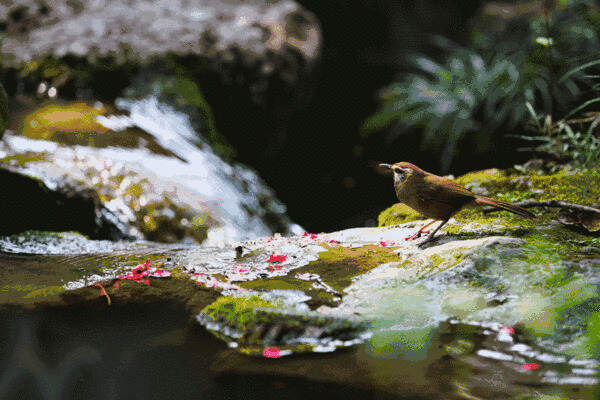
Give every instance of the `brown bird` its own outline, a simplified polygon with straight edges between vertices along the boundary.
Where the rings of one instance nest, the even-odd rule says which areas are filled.
[[[522,208],[512,204],[477,195],[460,185],[447,178],[441,177],[427,172],[409,162],[399,162],[393,165],[387,164],[379,164],[379,166],[391,170],[394,175],[394,187],[399,201],[407,205],[424,216],[434,220],[424,226],[416,233],[406,238],[406,240],[418,238],[423,233],[429,233],[423,230],[437,221],[443,221],[429,236],[422,244],[431,241],[438,230],[447,223],[450,218],[465,207],[474,205],[485,206],[491,206],[514,213],[527,218],[535,218],[534,214]]]

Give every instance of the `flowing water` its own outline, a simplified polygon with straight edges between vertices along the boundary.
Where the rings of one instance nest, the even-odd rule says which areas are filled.
[[[48,162],[28,164],[27,173],[40,178],[52,189],[66,170],[76,181],[102,182],[128,171],[148,177],[156,193],[170,193],[205,206],[220,223],[210,228],[202,246],[183,243],[168,245],[139,240],[132,242],[93,241],[75,233],[42,236],[31,233],[0,239],[0,399],[128,399],[132,398],[299,399],[399,399],[530,399],[592,399],[598,396],[598,361],[564,354],[572,333],[582,332],[577,322],[597,311],[597,262],[585,259],[575,267],[556,261],[532,266],[524,262],[518,239],[505,239],[504,259],[517,260],[495,269],[498,259],[485,254],[471,261],[463,248],[449,271],[431,265],[430,258],[417,265],[429,250],[416,252],[407,244],[401,245],[407,253],[395,253],[394,263],[384,263],[358,275],[349,274],[343,290],[332,287],[337,271],[362,269],[359,261],[329,265],[322,270],[326,277],[302,268],[319,259],[318,235],[256,239],[237,248],[232,242],[272,235],[269,217],[278,216],[294,235],[303,230],[285,218],[285,209],[252,170],[223,162],[197,134],[187,117],[151,96],[141,100],[118,100],[116,106],[128,114],[99,116],[97,122],[117,133],[134,127],[144,132],[137,147],[65,145],[7,134],[5,152],[48,154]],[[189,304],[177,296],[163,296],[162,287],[140,279],[140,288],[127,302],[106,303],[95,284],[131,278],[132,268],[148,260],[154,265],[180,266],[199,288],[197,294],[207,306],[221,294],[236,296],[253,292],[241,285],[279,279],[289,290],[263,290],[263,295],[284,297],[300,312],[320,312],[321,321],[308,319],[308,326],[282,346],[265,348],[265,342],[244,344],[226,336],[243,335],[189,310]],[[525,311],[515,309],[515,303],[494,288],[507,287],[520,299],[526,299],[532,287],[560,274],[561,279],[578,278],[566,290],[577,290],[583,306],[562,316],[560,335],[531,338],[514,317],[540,313],[558,298],[544,293],[530,300],[537,303]],[[321,236],[321,240],[340,247],[385,246],[405,232],[355,229]],[[123,223],[132,222],[132,210],[117,196],[107,206]],[[353,324],[329,330],[332,316],[338,315],[367,320],[355,333]],[[254,338],[285,336],[276,323]],[[96,288],[94,301],[79,298],[77,289]],[[151,277],[172,279],[171,274],[154,268]],[[315,298],[298,291],[298,287],[321,294]],[[457,246],[479,243],[477,239],[456,241]],[[307,324],[307,318],[287,319],[287,323]],[[403,261],[415,264],[412,269],[395,266]],[[62,302],[45,301],[63,295]],[[280,267],[278,257],[289,261]],[[258,258],[264,268],[254,268]]]
[[[159,101],[153,95],[140,100],[117,100],[116,104],[122,114],[98,115],[95,122],[110,130],[110,142],[104,143],[101,135],[86,137],[81,144],[76,141],[78,135],[55,132],[49,141],[8,134],[4,138],[4,148],[0,147],[0,158],[17,154],[27,154],[29,158],[39,155],[42,160],[38,162],[28,162],[25,169],[26,173],[42,180],[53,191],[66,177],[110,192],[102,193],[112,199],[104,204],[109,211],[118,217],[123,225],[135,220],[135,212],[125,199],[129,196],[128,190],[141,180],[145,186],[139,200],[141,206],[154,202],[161,202],[166,195],[174,202],[180,202],[206,214],[206,218],[215,221],[209,228],[203,245],[212,246],[269,235],[275,231],[292,234],[302,233],[302,228],[288,219],[285,207],[254,171],[240,164],[228,164],[215,154],[211,148],[196,132],[188,116]],[[127,233],[140,238],[140,233],[131,227]],[[87,140],[95,142],[94,146],[85,145]],[[166,216],[171,217],[172,210],[165,210]]]
[[[206,260],[195,267],[217,275],[228,273],[217,268],[235,257],[233,249],[143,243],[115,243],[83,239],[77,235],[68,235],[63,241],[43,243],[37,249],[22,243],[29,254],[17,253],[14,243],[5,247],[14,253],[0,253],[0,301],[5,305],[0,313],[0,399],[59,399],[74,398],[97,399],[161,398],[269,399],[282,398],[347,399],[351,398],[384,399],[592,399],[597,397],[598,362],[565,356],[534,344],[518,326],[510,328],[498,323],[465,322],[453,319],[432,323],[390,315],[392,308],[405,315],[411,315],[409,304],[415,297],[406,296],[393,299],[373,298],[382,314],[371,327],[373,334],[364,336],[363,341],[350,347],[319,350],[324,346],[315,346],[312,352],[286,355],[275,349],[261,354],[247,355],[208,332],[178,299],[147,297],[126,304],[98,302],[76,302],[70,305],[35,307],[35,298],[22,300],[23,306],[11,306],[12,301],[39,287],[81,287],[116,277],[115,269],[139,264],[148,259],[158,262],[171,260]],[[434,298],[430,308],[418,302],[412,308],[426,310],[424,319],[432,319],[436,307]],[[30,287],[7,284],[8,280],[29,282]],[[357,301],[350,290],[347,301]],[[368,273],[361,280],[373,282]],[[281,269],[272,275],[281,276]]]

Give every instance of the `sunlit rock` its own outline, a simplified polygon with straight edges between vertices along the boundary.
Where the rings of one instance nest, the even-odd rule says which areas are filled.
[[[12,171],[38,179],[47,189],[40,186],[39,190],[59,190],[65,181],[72,182],[74,191],[93,192],[97,199],[95,204],[89,211],[91,218],[103,214],[111,215],[121,231],[121,237],[128,236],[164,242],[192,241],[209,245],[222,245],[228,242],[276,233],[297,233],[300,228],[293,224],[285,214],[285,208],[256,174],[244,166],[227,164],[213,152],[206,142],[198,137],[187,116],[157,101],[154,96],[143,100],[117,102],[122,113],[110,114],[102,104],[90,106],[83,103],[46,106],[32,113],[26,119],[22,137],[11,135],[5,138],[5,156],[0,159],[0,164],[10,167]],[[68,221],[55,227],[42,221],[20,229],[76,230],[96,238],[112,238],[109,236],[96,234],[92,228],[82,229],[74,224],[69,227]],[[4,233],[16,233],[20,230],[7,231],[13,223],[6,222]],[[33,193],[29,197],[33,198],[41,195]]]
[[[309,381],[343,385],[365,385],[383,393],[402,393],[434,398],[450,393],[493,397],[548,394],[561,390],[588,398],[599,382],[597,373],[599,260],[588,249],[598,245],[598,238],[573,231],[551,220],[552,210],[544,210],[535,225],[520,226],[502,214],[488,214],[475,222],[464,223],[460,214],[438,238],[425,246],[403,238],[426,222],[417,221],[377,228],[357,228],[323,234],[304,233],[287,237],[277,235],[237,242],[221,248],[151,245],[119,248],[106,255],[103,242],[97,244],[101,252],[85,256],[75,253],[47,261],[54,269],[35,277],[21,272],[36,270],[34,259],[16,255],[19,272],[6,273],[6,281],[14,282],[0,293],[0,310],[14,307],[38,309],[71,306],[110,309],[166,301],[184,308],[198,325],[222,339],[224,347],[210,371],[217,376],[269,374],[279,377],[300,377]],[[435,370],[436,382],[444,382],[441,387],[433,387],[423,377]],[[10,238],[11,246],[20,246],[18,239]],[[324,352],[336,353],[323,361]],[[93,240],[81,248],[94,248]],[[275,358],[282,364],[269,364]],[[516,179],[515,185],[528,184]],[[75,262],[80,269],[69,268]]]
[[[255,104],[269,103],[290,110],[295,109],[312,82],[311,77],[319,57],[321,42],[320,25],[311,13],[293,1],[279,1],[235,2],[219,0],[185,1],[160,1],[138,0],[131,2],[96,0],[78,0],[42,1],[27,0],[3,2],[0,6],[0,19],[5,32],[0,49],[3,65],[19,68],[24,64],[24,75],[39,76],[39,81],[51,79],[51,83],[42,92],[53,98],[65,87],[101,92],[114,98],[122,89],[130,84],[139,66],[161,59],[173,59],[179,56],[191,58],[194,66],[217,77],[226,85],[243,82]],[[103,74],[101,85],[93,81],[95,74]],[[87,80],[86,87],[81,88],[81,83]]]

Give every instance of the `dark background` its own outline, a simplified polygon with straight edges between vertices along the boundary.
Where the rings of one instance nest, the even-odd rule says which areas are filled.
[[[373,166],[377,162],[411,161],[431,172],[440,173],[439,155],[422,147],[418,134],[406,134],[391,144],[383,135],[361,136],[359,131],[364,120],[377,110],[377,93],[406,68],[407,56],[416,52],[435,56],[436,49],[431,45],[433,34],[441,34],[460,44],[468,41],[472,18],[484,2],[477,0],[451,2],[431,0],[418,2],[378,0],[345,1],[299,0],[301,4],[314,13],[321,23],[323,39],[322,55],[315,92],[303,111],[293,116],[283,128],[274,126],[277,122],[263,116],[260,111],[243,109],[234,98],[225,99],[222,92],[206,90],[207,98],[214,110],[218,129],[227,137],[238,153],[238,160],[255,168],[288,207],[288,212],[293,220],[313,232],[376,224],[378,213],[396,201],[391,180],[377,173]],[[451,173],[460,174],[470,170],[509,166],[526,158],[525,154],[513,152],[514,144],[500,142],[494,150],[475,157],[469,155],[468,149],[460,149],[462,154],[452,165]],[[231,109],[237,110],[233,119]]]

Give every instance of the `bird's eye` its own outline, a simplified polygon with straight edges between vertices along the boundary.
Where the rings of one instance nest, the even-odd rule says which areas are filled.
[[[396,167],[393,168],[394,172],[398,173],[402,173],[404,172],[400,169],[402,168]]]

